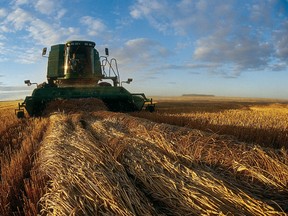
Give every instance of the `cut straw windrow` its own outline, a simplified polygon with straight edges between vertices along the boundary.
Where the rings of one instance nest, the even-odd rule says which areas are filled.
[[[42,146],[39,154],[41,169],[50,179],[47,193],[41,198],[42,215],[162,215],[285,215],[285,204],[288,199],[285,187],[285,181],[280,183],[281,179],[287,180],[287,171],[281,169],[285,164],[280,164],[272,169],[278,172],[274,177],[268,172],[273,168],[267,163],[277,163],[277,153],[265,153],[263,149],[242,144],[232,138],[164,124],[159,124],[129,116],[125,114],[99,111],[88,114],[55,114],[50,116],[51,125]],[[259,156],[253,158],[245,156],[255,154]]]

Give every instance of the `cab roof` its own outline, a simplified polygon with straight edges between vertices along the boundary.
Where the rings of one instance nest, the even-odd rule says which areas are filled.
[[[67,46],[75,46],[73,45],[80,46],[78,45],[83,46],[95,47],[96,43],[95,45],[95,42],[91,41],[86,41],[75,40],[71,41],[68,41],[64,44]]]

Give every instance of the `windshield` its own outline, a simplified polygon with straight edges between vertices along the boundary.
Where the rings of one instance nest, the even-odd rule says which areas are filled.
[[[84,45],[80,43],[70,43],[72,44],[67,44],[65,52],[65,74],[69,73],[86,74],[86,75],[90,74],[94,74],[94,55],[93,46],[90,46]]]

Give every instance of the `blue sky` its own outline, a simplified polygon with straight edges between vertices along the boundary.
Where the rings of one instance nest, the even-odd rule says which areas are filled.
[[[104,54],[104,48],[108,47],[110,51],[110,56],[117,59],[122,81],[133,77],[133,83],[124,86],[132,92],[143,92],[149,95],[175,96],[192,93],[199,94],[213,94],[219,96],[263,97],[276,98],[288,98],[288,0],[282,0],[133,0],[27,0],[0,0],[0,100],[10,98],[15,99],[24,97],[33,87],[26,87],[23,82],[26,78],[38,83],[46,81],[47,58],[41,56],[42,48],[72,40],[95,40],[98,51]]]

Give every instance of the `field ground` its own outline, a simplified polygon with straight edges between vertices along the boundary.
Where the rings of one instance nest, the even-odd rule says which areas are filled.
[[[280,99],[246,98],[216,97],[155,97],[158,102],[157,107],[157,112],[152,114],[143,112],[132,114],[132,115],[149,119],[161,123],[165,123],[192,128],[224,135],[232,135],[242,141],[256,143],[262,146],[277,148],[285,147],[288,148],[288,139],[287,135],[288,119],[288,100]]]
[[[46,109],[48,114],[41,118],[17,119],[14,114],[17,102],[0,102],[0,215],[142,215],[288,215],[288,155],[287,150],[288,128],[288,100],[205,97],[182,97],[172,98],[156,97],[157,111],[153,113],[144,112],[124,114],[106,111],[99,101],[68,102],[64,104],[55,103]],[[77,104],[77,109],[71,108],[73,104]],[[94,106],[98,109],[87,109]]]

